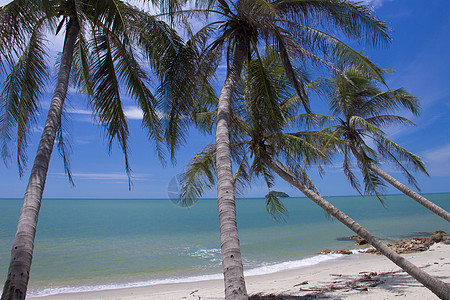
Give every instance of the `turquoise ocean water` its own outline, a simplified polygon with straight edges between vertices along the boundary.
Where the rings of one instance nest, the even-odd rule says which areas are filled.
[[[125,200],[65,199],[43,199],[35,245],[35,250],[30,282],[30,296],[37,296],[66,292],[96,290],[174,282],[193,281],[211,278],[221,278],[219,231],[216,200],[200,200],[190,209],[178,207],[169,200]],[[247,274],[261,274],[336,259],[337,255],[316,255],[322,248],[339,249],[345,248],[356,249],[354,242],[344,239],[353,233],[338,221],[330,218],[316,205],[306,198],[286,198],[284,202],[290,213],[285,223],[276,223],[265,213],[264,199],[237,199],[238,224],[242,253]],[[331,202],[380,238],[397,239],[440,230],[450,231],[449,224],[404,195],[392,195],[385,198],[385,209],[376,198],[350,196],[342,197],[325,197]],[[0,199],[0,275],[6,276],[12,242],[21,205],[21,199]],[[445,209],[450,210],[450,193],[442,194],[426,194],[428,198]]]

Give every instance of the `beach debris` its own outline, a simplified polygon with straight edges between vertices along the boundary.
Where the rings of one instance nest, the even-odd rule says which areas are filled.
[[[297,296],[287,293],[275,294],[271,294],[257,293],[258,294],[253,294],[249,296],[249,300],[292,300],[299,299],[303,300],[316,299],[323,299],[324,297],[319,293],[309,294],[301,296]]]
[[[189,294],[191,295],[199,291],[198,289],[193,291]]]
[[[304,281],[300,283],[299,283],[293,286],[296,287],[301,285],[305,285],[309,283],[308,281]]]
[[[325,299],[323,292],[333,292],[338,290],[346,292],[351,291],[349,290],[367,291],[371,288],[375,287],[380,284],[384,282],[379,275],[375,272],[370,272],[369,274],[365,274],[356,278],[348,276],[342,276],[342,274],[335,274],[339,279],[332,282],[332,284],[328,284],[323,286],[319,286],[304,288],[300,288],[300,292],[320,292]]]

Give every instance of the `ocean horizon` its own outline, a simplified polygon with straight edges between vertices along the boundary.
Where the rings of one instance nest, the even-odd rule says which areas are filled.
[[[51,198],[43,200],[38,225],[29,286],[29,297],[83,291],[87,291],[222,278],[219,230],[216,199],[201,199],[190,208],[179,207],[168,199],[62,199]],[[330,217],[319,207],[307,198],[290,197],[282,199],[289,212],[286,222],[276,222],[265,211],[264,198],[237,198],[237,220],[244,266],[247,275],[263,274],[322,263],[341,258],[338,254],[318,255],[321,250],[327,248],[333,250],[363,248],[347,237],[355,234],[338,221]],[[324,197],[378,237],[387,241],[428,234],[438,230],[450,231],[449,223],[435,215],[408,197],[398,194],[385,196],[384,207],[376,197],[346,196]],[[0,272],[6,278],[10,257],[10,251],[23,199],[0,199]],[[450,193],[423,194],[445,210],[450,210]]]

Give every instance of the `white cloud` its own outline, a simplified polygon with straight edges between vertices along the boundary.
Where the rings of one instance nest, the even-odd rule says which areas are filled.
[[[443,145],[445,146],[424,152],[423,156],[428,167],[430,175],[441,176],[450,176],[450,144]]]
[[[80,145],[83,145],[90,144],[90,141],[78,139],[77,141],[76,139],[76,143]]]
[[[127,175],[124,173],[72,173],[72,175],[74,179],[86,180],[93,180],[114,181],[127,181],[128,179]],[[142,181],[147,179],[152,176],[149,174],[133,174],[132,176],[132,180]],[[53,174],[59,177],[66,177],[65,173],[55,173]]]
[[[425,152],[424,157],[429,161],[440,163],[442,163],[446,162],[450,160],[450,143],[439,148]]]
[[[129,119],[134,120],[142,120],[143,116],[143,112],[139,107],[135,106],[129,106],[124,109],[125,116]]]
[[[364,0],[362,1],[369,5],[370,5],[375,8],[381,7],[383,4],[383,2],[389,1],[393,1],[391,0]]]
[[[124,109],[124,113],[127,118],[130,119],[138,119],[138,120],[143,118],[143,113],[141,109],[139,107],[135,106],[129,106]],[[92,110],[84,109],[72,108],[70,108],[66,110],[68,113],[86,115],[92,115]]]
[[[78,114],[87,115],[91,115],[92,113],[92,111],[90,110],[84,109],[68,108],[66,111],[69,113]]]

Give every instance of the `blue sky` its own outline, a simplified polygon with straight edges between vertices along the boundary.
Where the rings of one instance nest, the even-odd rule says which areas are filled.
[[[420,175],[416,176],[423,192],[450,192],[450,74],[450,60],[448,52],[450,45],[450,1],[400,0],[376,0],[368,1],[375,7],[377,15],[380,19],[387,21],[392,29],[393,40],[389,47],[378,49],[364,48],[364,53],[381,67],[394,69],[397,71],[387,77],[389,86],[393,88],[404,87],[421,100],[422,111],[420,116],[410,118],[418,125],[414,127],[390,128],[386,130],[391,138],[409,150],[421,156],[428,166],[430,177]],[[67,120],[63,122],[66,130],[70,134],[72,147],[71,164],[76,187],[71,186],[64,174],[63,162],[56,150],[53,152],[43,198],[167,198],[168,185],[172,178],[183,171],[184,166],[192,155],[202,147],[214,141],[213,137],[192,132],[188,138],[187,144],[177,153],[177,164],[173,166],[170,162],[163,168],[158,160],[152,143],[147,141],[145,132],[140,127],[140,113],[131,99],[125,99],[125,105],[130,127],[130,162],[134,177],[132,191],[128,190],[127,178],[124,169],[123,155],[115,144],[110,154],[102,129],[93,122],[84,97],[70,90],[68,98]],[[14,160],[7,165],[0,163],[0,198],[23,197],[44,119],[40,118],[30,141],[28,151],[29,163],[22,179],[19,178],[17,167]],[[312,176],[323,195],[348,195],[356,193],[348,184],[340,168],[340,163],[337,159],[322,179],[313,172]],[[266,187],[260,182],[256,182],[242,197],[260,197],[267,193]],[[281,180],[277,180],[274,189],[285,191],[292,196],[301,195]],[[42,101],[41,115],[45,117],[53,86],[49,86],[46,95]],[[387,165],[383,167],[405,183],[401,175]],[[50,46],[52,50],[57,51],[61,37]],[[215,197],[216,191],[206,193],[206,197]],[[386,193],[399,193],[391,188],[387,188]],[[219,86],[222,82],[224,77],[219,77]],[[2,5],[9,1],[0,1]]]

